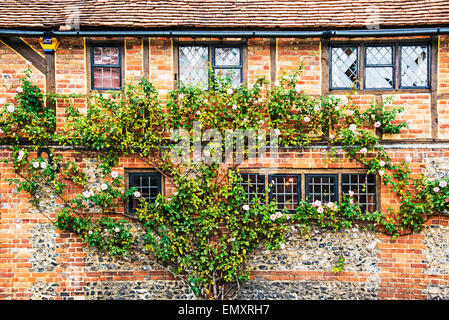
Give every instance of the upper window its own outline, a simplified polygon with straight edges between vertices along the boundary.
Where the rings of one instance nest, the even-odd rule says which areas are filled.
[[[179,45],[179,81],[185,84],[189,84],[198,85],[206,89],[208,85],[208,65],[209,63],[214,73],[225,77],[229,76],[233,86],[236,87],[240,86],[242,82],[242,71],[243,67],[242,56],[242,46],[205,45]]]
[[[92,46],[91,50],[92,84],[92,90],[117,90],[121,88],[121,51],[119,46]]]
[[[149,203],[153,203],[161,192],[161,174],[154,172],[148,173],[129,173],[129,187],[136,187],[142,198],[146,199]],[[129,213],[135,213],[135,211],[138,206],[140,200],[140,196],[139,198],[133,196],[129,200]]]
[[[349,45],[334,45],[330,47],[330,89],[350,89],[354,87],[359,90],[382,89],[402,89],[429,88],[429,75],[430,61],[429,57],[430,47],[428,44],[375,44]],[[363,78],[363,82],[359,81]]]

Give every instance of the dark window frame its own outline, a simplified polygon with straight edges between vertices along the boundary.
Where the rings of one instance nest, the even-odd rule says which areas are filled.
[[[239,67],[231,66],[226,68],[222,66],[216,69],[240,69],[241,73],[240,86],[247,82],[247,71],[248,67],[247,62],[248,59],[247,54],[247,39],[239,40],[192,40],[188,41],[175,38],[173,42],[174,53],[173,57],[174,67],[174,87],[175,89],[179,88],[180,82],[180,64],[179,57],[180,47],[187,46],[203,46],[208,48],[208,61],[215,73],[214,63],[215,64],[215,55],[214,48],[220,47],[229,48],[240,48],[240,63]],[[206,88],[205,90],[210,90],[210,88]]]
[[[363,49],[364,66],[363,79],[363,86],[365,90],[391,90],[395,89],[396,85],[395,77],[396,69],[396,62],[397,64],[396,58],[395,60],[397,47],[395,44],[381,44],[375,43],[377,44],[364,44]],[[374,68],[377,67],[387,67],[392,68],[392,86],[388,88],[375,88],[367,87],[366,84],[366,76],[367,74],[366,69],[369,68]],[[392,51],[392,62],[390,65],[376,64],[372,65],[367,63],[367,49],[370,47],[391,47]]]
[[[305,199],[307,200],[309,196],[310,192],[308,187],[310,182],[310,178],[319,177],[331,177],[335,179],[334,184],[335,194],[335,198],[334,202],[331,199],[329,194],[329,201],[326,202],[332,201],[333,202],[335,203],[339,203],[339,188],[341,187],[340,182],[339,176],[338,174],[330,173],[329,174],[325,173],[321,174],[322,173],[318,173],[316,174],[306,174],[305,177]]]
[[[437,75],[432,75],[432,62],[434,58],[432,56],[432,38],[427,39],[403,39],[399,40],[389,39],[384,41],[376,39],[377,40],[334,40],[330,41],[327,49],[329,57],[329,65],[326,71],[328,75],[328,89],[329,93],[348,92],[352,90],[352,87],[342,88],[336,88],[332,87],[332,48],[339,47],[348,47],[350,46],[358,48],[358,73],[357,78],[360,80],[356,84],[357,91],[368,93],[382,92],[386,94],[391,93],[399,93],[418,92],[429,93],[432,88],[432,77]],[[393,57],[393,88],[366,88],[365,83],[366,85],[365,77],[366,73],[365,69],[366,55],[365,46],[393,46],[394,50]],[[411,87],[401,87],[401,46],[427,46],[428,61],[427,62],[427,86]],[[363,71],[363,75],[359,74]]]
[[[157,177],[157,183],[158,193],[162,195],[162,175],[158,172],[142,172],[138,171],[134,172],[128,172],[127,174],[128,184],[128,188],[135,187],[140,188],[137,186],[133,186],[132,183],[132,178],[135,176],[142,176]],[[128,214],[133,216],[136,212],[136,208],[133,207],[132,202],[134,198],[131,196],[129,196],[128,201]]]
[[[348,195],[349,193],[343,191],[343,186],[344,184],[348,185],[357,184],[350,181],[349,183],[344,183],[343,180],[344,180],[343,176],[348,175],[348,176],[357,175],[365,175],[367,178],[366,186],[364,187],[368,188],[368,184],[371,184],[368,180],[369,176],[370,176],[374,177],[374,181],[375,182],[371,183],[374,187],[374,195],[373,193],[374,199],[374,203],[373,203],[375,210],[378,208],[378,197],[379,193],[377,189],[377,176],[373,174],[364,173],[342,173],[341,177],[340,188],[342,195]],[[365,192],[365,194],[360,194],[363,195],[368,196],[368,192]],[[367,202],[366,207],[370,204]]]
[[[297,200],[296,207],[297,207],[302,198],[301,191],[301,185],[302,181],[300,173],[296,174],[294,173],[290,174],[287,173],[283,174],[268,174],[268,188],[272,183],[273,177],[285,178],[289,177],[293,177],[297,178],[297,196],[298,202]],[[268,201],[271,202],[273,199],[273,185],[270,189],[269,187]],[[289,212],[293,212],[297,209],[290,209],[292,210],[288,210]],[[280,209],[278,210],[282,210],[284,209]]]
[[[90,64],[88,68],[88,91],[97,91],[101,92],[114,91],[118,91],[122,90],[123,86],[123,80],[125,77],[124,71],[125,73],[124,62],[125,58],[124,53],[124,40],[91,40],[86,40],[87,51],[87,62]],[[106,67],[119,68],[120,86],[119,88],[96,88],[94,85],[94,75],[93,71],[95,67]],[[118,48],[119,58],[119,65],[98,65],[94,63],[94,51],[95,47],[109,47]]]
[[[298,183],[298,203],[307,199],[308,195],[307,180],[306,176],[331,176],[336,177],[336,186],[334,186],[336,192],[335,196],[336,200],[335,203],[340,204],[343,199],[343,195],[347,195],[343,191],[343,175],[369,175],[366,170],[356,169],[357,168],[349,169],[343,169],[326,170],[300,169],[296,170],[292,169],[284,169],[277,173],[271,173],[264,170],[261,173],[260,169],[246,169],[239,174],[255,174],[264,177],[266,182],[265,187],[266,192],[265,203],[267,203],[273,200],[272,193],[273,188],[269,188],[272,181],[271,176],[299,176]],[[380,210],[381,198],[380,200],[381,182],[377,175],[374,175],[375,192],[374,199],[375,201],[374,210]],[[289,214],[295,211],[293,210],[289,210]]]

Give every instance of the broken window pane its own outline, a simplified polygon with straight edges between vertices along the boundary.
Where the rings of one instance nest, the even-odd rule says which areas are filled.
[[[331,88],[350,88],[354,84],[358,77],[358,58],[357,47],[331,47]]]
[[[428,54],[428,45],[411,45],[409,46],[401,46],[401,68],[400,72],[401,82],[400,87],[428,87],[428,67],[429,63]]]

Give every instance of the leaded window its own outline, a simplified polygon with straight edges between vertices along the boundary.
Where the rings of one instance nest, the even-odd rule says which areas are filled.
[[[272,175],[268,177],[271,184],[270,200],[276,201],[278,209],[282,210],[284,208],[290,211],[295,210],[301,197],[300,190],[301,190],[300,175]]]
[[[188,84],[197,85],[207,90],[208,84],[208,63],[215,74],[229,78],[233,86],[237,87],[241,85],[242,81],[243,65],[242,50],[242,46],[194,45],[179,45],[179,56],[178,60],[179,66],[179,81],[184,84]]]
[[[313,174],[310,175],[306,175],[306,197],[309,202],[313,202],[317,200],[324,202],[338,202],[338,175],[334,174],[329,175]]]
[[[331,90],[337,90],[341,89],[348,90],[355,87],[358,90],[375,90],[429,88],[430,82],[430,44],[407,44],[398,42],[388,44],[368,43],[345,45],[330,45],[330,56],[329,85]]]
[[[429,87],[429,45],[402,45],[400,51],[401,55],[400,86],[402,88],[412,88]]]
[[[352,191],[353,195],[354,202],[360,205],[362,211],[374,212],[376,209],[376,179],[375,175],[359,174],[342,174],[342,182],[341,184],[342,194],[349,195],[349,192]]]
[[[331,47],[331,88],[337,89],[350,88],[355,84],[358,77],[358,48],[354,46],[344,46],[340,47]]]
[[[374,46],[365,46],[365,89],[390,89],[394,87],[394,68],[393,57],[394,51],[393,46],[380,46],[378,45]]]
[[[121,50],[119,46],[92,46],[91,50],[92,84],[92,90],[117,90],[121,88]]]
[[[129,198],[129,209],[130,213],[134,213],[139,204],[140,198],[146,199],[150,204],[154,202],[161,191],[161,174],[154,172],[148,173],[129,173],[129,187],[136,187],[138,192],[140,193],[141,197],[137,197],[133,196]]]

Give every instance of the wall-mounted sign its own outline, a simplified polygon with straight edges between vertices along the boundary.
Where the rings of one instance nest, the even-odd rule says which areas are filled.
[[[39,39],[39,41],[44,52],[49,53],[55,53],[58,48],[60,44],[60,42],[57,38],[51,37],[43,37]]]

